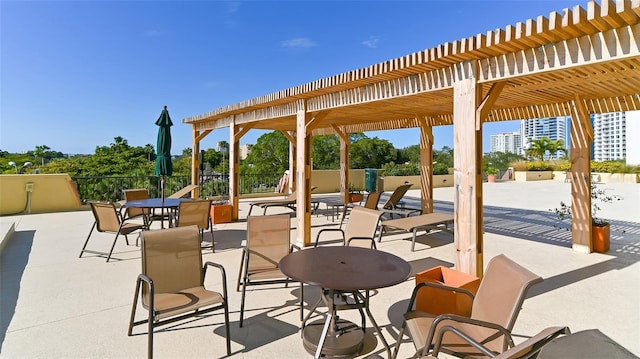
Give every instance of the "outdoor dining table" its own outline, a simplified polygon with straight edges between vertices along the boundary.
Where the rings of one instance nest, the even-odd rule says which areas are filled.
[[[187,198],[149,198],[139,200],[127,201],[123,203],[123,207],[150,209],[161,209],[162,213],[161,224],[161,228],[165,229],[164,228],[164,210],[167,209],[171,211],[175,211],[179,206],[180,202],[191,199]]]
[[[356,325],[342,319],[337,321],[333,295],[340,292],[352,292],[365,302],[364,310],[383,343],[390,359],[391,350],[369,309],[367,300],[360,294],[358,290],[372,290],[391,286],[403,282],[409,277],[411,270],[409,263],[397,256],[383,251],[359,247],[339,246],[327,246],[293,252],[282,259],[279,264],[280,271],[294,280],[299,281],[328,290],[328,312],[323,326],[312,323],[302,329],[303,343],[306,349],[317,358],[323,356],[347,356],[354,355],[361,350],[365,334]],[[348,328],[357,328],[350,332]]]

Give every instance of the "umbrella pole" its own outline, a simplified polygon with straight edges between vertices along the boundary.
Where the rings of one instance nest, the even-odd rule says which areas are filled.
[[[164,212],[165,192],[165,178],[164,174],[161,178],[161,197],[162,201],[161,214],[161,228],[164,229]]]

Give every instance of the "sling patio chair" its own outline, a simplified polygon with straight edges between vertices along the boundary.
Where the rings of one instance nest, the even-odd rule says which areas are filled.
[[[115,205],[111,202],[90,202],[90,206],[95,219],[94,223],[84,244],[80,253],[79,258],[81,258],[84,253],[89,253],[107,256],[106,262],[110,260],[118,238],[121,234],[125,236],[126,242],[129,246],[128,235],[136,231],[141,231],[147,228],[146,225],[142,224],[130,223],[123,220]],[[112,245],[108,253],[85,249],[94,230],[95,229],[99,232],[115,234]]]
[[[376,192],[371,192],[368,194],[363,207],[374,210],[378,210],[378,203],[381,196],[383,192],[381,190]],[[352,208],[357,206],[351,203],[347,203],[343,208],[342,219],[341,217],[340,228],[341,228],[345,219],[345,218]]]
[[[375,238],[382,212],[358,206],[354,206],[344,231],[340,228],[331,228],[321,229],[318,233],[314,244],[314,248],[319,245],[335,243],[342,245],[376,249]],[[365,291],[365,296],[359,296],[354,293],[348,293],[337,291],[334,296],[334,302],[335,310],[356,309],[360,311],[362,322],[361,328],[366,328],[366,318],[364,314],[363,309],[368,306],[369,296],[369,291]],[[314,312],[321,302],[330,303],[327,299],[328,291],[323,289],[319,300],[303,321],[302,326],[304,329],[305,324]],[[339,232],[341,237],[337,240],[330,240],[320,241],[321,234],[331,232]],[[358,297],[363,297],[365,300],[358,300]]]
[[[396,357],[406,328],[415,347],[417,356],[428,355],[437,338],[440,342],[440,351],[458,357],[475,356],[486,356],[486,352],[477,348],[466,339],[472,339],[493,353],[501,353],[514,346],[511,333],[529,288],[534,284],[542,282],[542,278],[531,272],[503,255],[498,255],[490,260],[475,297],[472,293],[461,288],[453,288],[432,282],[421,282],[414,288],[396,346],[394,356]],[[415,310],[415,302],[418,291],[424,287],[438,288],[442,290],[466,294],[473,298],[470,318],[452,314],[436,315]],[[452,328],[441,335],[439,331],[446,326]]]
[[[242,327],[243,323],[246,292],[246,286],[275,284],[284,283],[286,288],[291,280],[279,269],[279,261],[298,247],[290,244],[290,223],[291,219],[289,214],[279,214],[277,215],[253,216],[247,217],[247,234],[246,245],[243,249],[236,291],[242,290],[239,326]],[[303,311],[303,290],[302,283],[300,283],[300,318],[302,321]]]
[[[152,358],[153,354],[154,328],[163,325],[193,317],[200,317],[204,314],[220,309],[224,310],[227,356],[231,356],[226,272],[222,265],[208,261],[203,265],[199,231],[197,226],[193,226],[146,231],[142,234],[142,272],[137,279],[129,326],[128,335],[132,336],[134,326],[148,324],[148,357]],[[221,275],[222,293],[205,288],[204,283],[208,267],[216,267]],[[148,311],[148,317],[142,320],[135,321],[136,310],[141,292],[141,306]]]
[[[148,229],[153,219],[150,209],[140,208],[127,207],[125,210],[125,219],[130,220],[130,219],[141,218]],[[131,201],[147,199],[149,198],[149,193],[147,189],[143,188],[138,188],[136,189],[129,189],[123,190],[125,201],[123,202]]]
[[[496,359],[530,359],[537,358],[542,349],[553,340],[559,336],[571,334],[568,327],[560,326],[549,327],[544,329],[535,335],[528,339],[501,353],[496,354],[471,338],[467,336],[462,332],[453,327],[445,326],[439,331],[433,351],[430,356],[422,357],[422,359],[436,359],[440,349],[440,344],[442,337],[446,331],[452,331],[491,358]]]
[[[213,224],[211,218],[211,206],[212,200],[187,200],[180,202],[176,216],[171,217],[175,217],[172,221],[175,227],[183,227],[192,225],[196,225],[198,227],[200,234],[202,243],[204,243],[204,230],[209,229],[211,236],[211,246],[206,248],[211,248],[213,253],[215,253],[214,237],[213,232]]]
[[[296,209],[297,195],[296,191],[292,191],[291,193],[283,198],[279,199],[273,199],[258,201],[256,201],[249,203],[250,207],[247,217],[250,217],[253,207],[256,206],[264,209],[263,215],[266,215],[267,208],[274,207],[286,207],[295,211]],[[312,186],[310,191],[313,191],[318,187]]]

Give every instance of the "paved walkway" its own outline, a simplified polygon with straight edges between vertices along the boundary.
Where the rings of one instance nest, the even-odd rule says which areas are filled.
[[[136,277],[140,270],[140,249],[118,242],[114,256],[121,259],[107,263],[101,258],[89,255],[79,260],[78,254],[92,223],[92,213],[84,211],[1,218],[4,226],[9,218],[14,218],[17,230],[5,247],[0,259],[1,278],[0,358],[140,358],[146,356],[146,335],[126,336]],[[514,334],[524,336],[531,335],[548,326],[567,325],[573,332],[596,328],[636,354],[640,354],[640,185],[602,185],[625,199],[612,205],[603,205],[602,217],[612,219],[612,249],[606,254],[580,254],[571,250],[570,232],[560,228],[549,209],[570,198],[570,184],[547,182],[516,182],[484,184],[485,264],[495,255],[503,253],[543,277],[545,282],[533,287],[516,323]],[[216,253],[205,252],[204,259],[222,263],[227,270],[230,299],[232,350],[234,358],[310,358],[302,346],[296,303],[299,289],[277,286],[255,287],[248,291],[244,328],[238,327],[240,297],[235,288],[246,224],[242,222],[215,225]],[[225,353],[222,316],[214,315],[169,328],[154,336],[156,358],[186,358],[223,357]],[[450,266],[454,263],[452,236],[444,232],[418,236],[415,253],[410,251],[410,233],[386,234],[378,248],[399,255],[411,263],[415,273],[439,264]],[[411,277],[404,283],[377,291],[371,298],[371,309],[388,342],[394,344],[414,281]],[[452,211],[453,188],[434,189],[436,210]],[[380,341],[368,328],[362,358],[375,354],[385,355]],[[337,224],[322,216],[313,215],[312,236],[321,229]],[[111,236],[99,234],[90,245],[103,249],[109,247]],[[307,305],[315,303],[319,292],[309,286],[305,293]],[[404,197],[409,205],[419,203],[419,191],[412,190]],[[405,339],[399,358],[412,356],[412,345]],[[341,316],[359,323],[358,311],[345,311]],[[206,284],[214,288],[219,285],[215,276],[210,276]],[[247,201],[241,203],[241,219],[248,211]],[[289,211],[274,207],[269,213]],[[135,333],[144,332],[140,326]]]

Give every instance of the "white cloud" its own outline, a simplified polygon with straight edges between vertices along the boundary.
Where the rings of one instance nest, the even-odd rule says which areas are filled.
[[[237,2],[233,1],[227,3],[227,14],[232,14],[238,12],[242,4],[241,2]]]
[[[313,40],[306,38],[294,38],[283,41],[282,43],[281,43],[283,47],[291,47],[304,48],[308,48],[313,47],[317,45]]]
[[[375,36],[371,36],[366,40],[364,40],[361,44],[367,47],[372,48],[377,48],[378,42],[379,42],[379,38]]]

